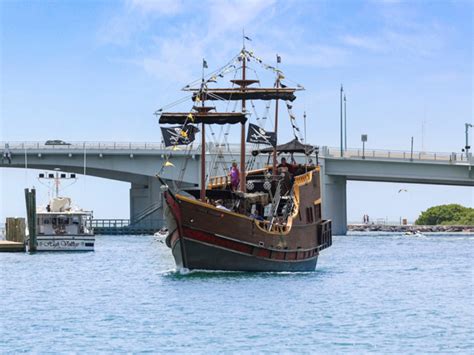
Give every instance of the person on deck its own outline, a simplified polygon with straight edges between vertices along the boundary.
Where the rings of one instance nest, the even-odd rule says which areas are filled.
[[[236,162],[233,162],[231,168],[230,173],[231,185],[231,189],[232,191],[236,191],[238,188],[240,181],[240,175],[238,167]]]
[[[281,157],[281,162],[277,167],[279,173],[283,173],[288,172],[291,174],[293,174],[295,170],[295,165],[291,164],[288,164],[285,157]]]

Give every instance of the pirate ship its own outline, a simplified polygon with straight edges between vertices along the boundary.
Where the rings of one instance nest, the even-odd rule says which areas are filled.
[[[307,158],[313,153],[314,147],[301,143],[303,139],[297,135],[296,117],[292,112],[292,103],[296,98],[296,92],[304,88],[299,85],[292,87],[286,85],[285,77],[278,65],[281,61],[278,55],[276,66],[268,65],[251,51],[246,49],[244,40],[243,48],[229,63],[206,76],[207,63],[203,59],[203,74],[201,80],[186,86],[183,90],[189,91],[193,109],[182,112],[166,112],[162,108],[155,113],[159,116],[164,143],[170,148],[158,177],[162,183],[163,198],[165,202],[164,213],[169,233],[165,243],[171,250],[178,268],[214,270],[253,271],[311,271],[315,269],[319,253],[332,244],[331,221],[321,219],[322,206],[320,178],[320,167]],[[240,125],[240,183],[237,189],[232,184],[227,170],[220,176],[209,177],[206,172],[206,129],[210,129],[213,137],[212,125],[224,127]],[[160,176],[164,169],[176,168],[172,162],[173,151],[180,145],[192,145],[199,130],[201,134],[201,155],[200,190],[184,189],[168,186]],[[296,139],[287,144],[277,146],[279,103],[285,101]],[[274,117],[274,132],[265,130],[263,122],[270,117],[259,117],[246,108],[249,102],[255,114],[255,102],[266,102],[266,116],[272,102],[275,106]],[[272,87],[261,87],[258,79],[248,77],[250,62],[269,71],[275,80]],[[282,153],[299,154],[305,161],[301,164],[277,164],[277,156]],[[213,88],[217,81],[234,72],[231,88]],[[268,164],[258,169],[253,168],[257,155],[269,153]],[[231,102],[240,103],[240,109],[221,112],[216,107]],[[247,161],[246,142],[255,144],[252,156]],[[247,132],[247,121],[256,115],[256,123],[249,123]],[[261,144],[267,145],[268,149],[259,149]],[[274,159],[270,165],[270,155]]]

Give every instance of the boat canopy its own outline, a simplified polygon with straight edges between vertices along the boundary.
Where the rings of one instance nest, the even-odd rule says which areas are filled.
[[[211,89],[201,92],[200,89],[193,89],[194,93],[192,98],[195,102],[199,96],[199,101],[210,100],[278,100],[293,101],[297,98],[293,93],[298,89],[292,88],[218,88],[216,89]]]
[[[161,114],[159,121],[160,124],[184,124],[185,122],[199,124],[197,123],[212,124],[221,124],[219,125],[228,124],[244,123],[248,120],[244,113],[238,112],[223,113],[211,112],[174,113],[170,112],[165,112]]]
[[[301,143],[297,138],[296,138],[291,141],[287,143],[281,145],[277,145],[276,150],[278,154],[285,153],[303,153],[306,155],[311,155],[314,150],[314,146]],[[267,148],[259,150],[253,150],[251,155],[255,156],[259,154],[270,154],[274,152],[274,148]]]

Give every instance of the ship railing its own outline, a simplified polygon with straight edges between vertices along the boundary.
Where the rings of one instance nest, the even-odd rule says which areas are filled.
[[[220,175],[222,176],[217,176],[209,177],[209,182],[207,186],[210,189],[217,188],[221,188],[225,187],[230,184],[231,180],[229,175]],[[268,171],[268,168],[263,168],[261,169],[251,171],[247,171],[246,174],[247,180],[263,180],[268,178],[268,176],[264,173]]]
[[[255,222],[259,228],[266,232],[268,232],[280,234],[285,234],[289,232],[291,228],[291,226],[290,225],[274,221],[272,225],[272,222],[266,220],[262,221],[258,220],[255,220]]]

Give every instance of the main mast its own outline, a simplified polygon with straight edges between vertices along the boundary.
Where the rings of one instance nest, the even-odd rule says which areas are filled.
[[[241,122],[241,142],[240,165],[240,191],[245,192],[246,190],[246,144],[246,127],[245,122]],[[246,82],[245,83],[246,77],[246,62],[245,47],[245,43],[242,52],[242,91],[245,92]],[[242,111],[245,115],[246,108],[246,104],[245,95],[243,95],[242,102]]]
[[[205,166],[206,162],[205,155],[205,142],[205,123],[203,119],[201,126],[201,180],[200,199],[202,202],[206,202],[206,171]],[[204,80],[204,66],[205,60],[203,59],[202,77],[201,88],[201,92],[203,92],[205,83]],[[202,102],[202,107],[204,107],[204,99],[200,102]]]

